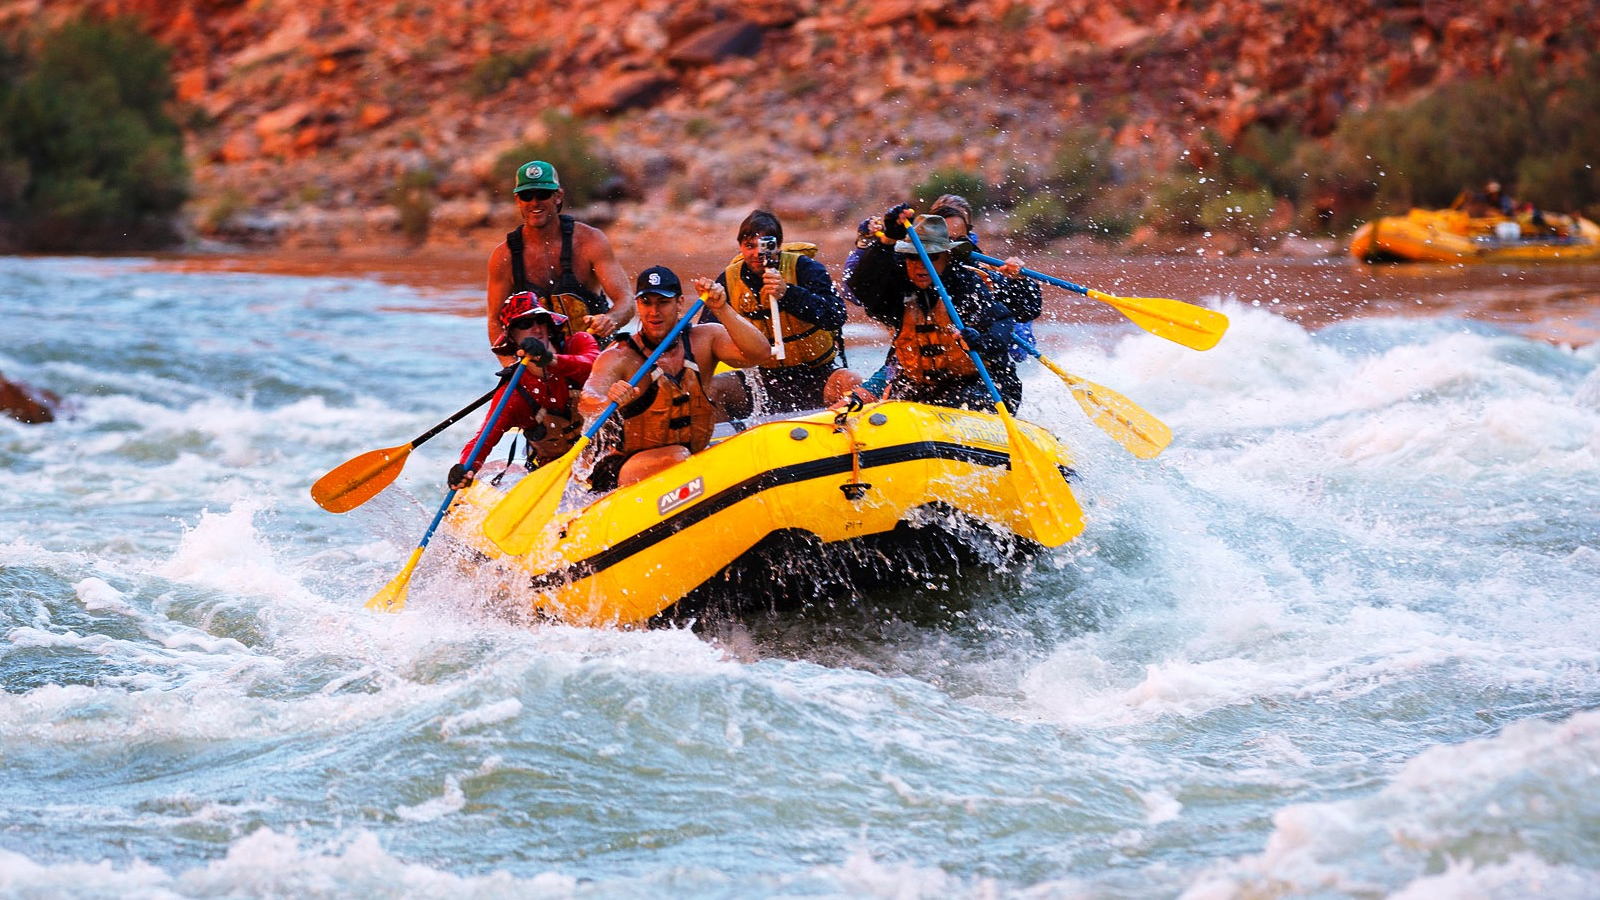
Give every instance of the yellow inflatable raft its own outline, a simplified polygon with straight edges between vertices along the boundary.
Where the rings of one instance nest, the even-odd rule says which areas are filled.
[[[810,588],[840,574],[837,567],[892,572],[913,555],[937,557],[982,542],[1006,553],[1033,552],[1045,543],[1033,530],[1015,479],[1005,477],[1010,463],[1005,425],[993,414],[903,402],[884,402],[842,417],[828,412],[761,424],[722,439],[678,466],[603,496],[587,493],[575,476],[565,501],[530,554],[507,557],[482,533],[482,519],[511,486],[481,478],[462,496],[444,522],[442,533],[469,548],[469,556],[493,569],[501,591],[545,615],[574,624],[638,625],[653,619],[691,595],[717,589],[758,602]],[[1042,477],[1073,478],[1068,452],[1050,433],[1025,421],[1017,423],[1056,466]],[[1082,514],[1067,487],[1070,510],[1056,510],[1069,525],[1055,545],[1082,533]]]
[[[1529,213],[1519,216],[1470,217],[1463,210],[1434,210],[1412,209],[1406,216],[1382,218],[1362,225],[1351,238],[1350,255],[1367,262],[1392,261],[1451,262],[1515,262],[1557,260],[1583,260],[1600,258],[1600,226],[1582,217],[1546,214],[1537,224]]]

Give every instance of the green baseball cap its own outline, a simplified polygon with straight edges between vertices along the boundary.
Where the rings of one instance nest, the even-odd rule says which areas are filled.
[[[560,190],[560,185],[556,169],[547,162],[536,160],[525,163],[518,167],[513,193],[526,190],[539,189]]]

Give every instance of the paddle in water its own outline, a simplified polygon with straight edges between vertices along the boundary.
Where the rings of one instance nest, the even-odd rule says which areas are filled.
[[[585,430],[573,447],[560,458],[540,467],[522,479],[484,518],[483,533],[506,554],[516,555],[527,554],[557,509],[574,463],[619,405],[612,401]],[[627,382],[634,389],[653,369],[661,356],[690,324],[704,306],[704,295],[693,303]]]
[[[332,470],[311,486],[311,495],[319,506],[332,513],[342,513],[360,506],[378,494],[398,477],[411,451],[494,398],[498,386],[403,446],[374,450],[351,459]]]
[[[367,602],[366,608],[377,611],[398,612],[404,609],[410,579],[429,541],[449,509],[458,492],[456,488],[450,488],[418,545],[399,574]],[[492,432],[517,384],[531,361],[525,356],[516,366],[500,397],[468,455],[468,463],[475,465],[488,435]]]
[[[968,346],[967,350],[990,394],[1006,430],[1012,465],[1007,476],[1016,495],[1022,502],[1036,540],[1047,546],[1059,546],[1082,531],[1082,513],[1054,459],[1024,434],[1010,414],[983,361],[975,349]],[[914,227],[908,222],[906,232],[958,332],[965,327],[955,306]]]
[[[1075,292],[1112,306],[1146,331],[1196,350],[1207,350],[1216,345],[1228,328],[1228,320],[1222,313],[1180,301],[1166,298],[1123,298],[1085,287],[1023,267],[1021,273],[1030,278]],[[971,251],[969,258],[991,265],[1003,266],[1004,260]]]

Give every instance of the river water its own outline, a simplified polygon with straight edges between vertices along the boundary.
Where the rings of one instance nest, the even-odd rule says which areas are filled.
[[[1196,354],[1101,314],[1074,325],[1080,299],[1051,291],[1040,343],[1064,368],[1120,391],[1172,426],[1177,440],[1158,461],[1135,461],[1089,423],[1054,375],[1029,363],[1023,412],[1074,447],[1088,526],[1081,539],[1028,565],[865,597],[857,608],[763,615],[707,628],[634,632],[520,624],[477,603],[470,581],[427,556],[402,615],[371,614],[362,603],[398,571],[443,495],[442,476],[472,431],[464,424],[416,450],[395,487],[347,516],[327,515],[308,499],[310,482],[358,452],[403,444],[492,385],[474,287],[416,287],[364,275],[287,276],[187,268],[135,259],[0,258],[0,373],[67,397],[71,414],[48,426],[0,425],[0,897],[297,897],[1448,898],[1595,897],[1600,883],[1600,345],[1562,342],[1600,330],[1600,270],[1373,272],[1339,262],[1149,261],[1053,270],[1111,293],[1173,296],[1223,308],[1233,327],[1216,350]],[[858,326],[856,364],[870,367],[877,332]]]

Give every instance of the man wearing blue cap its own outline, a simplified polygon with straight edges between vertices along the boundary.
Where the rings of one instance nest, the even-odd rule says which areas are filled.
[[[604,232],[561,213],[564,197],[556,169],[546,161],[534,160],[518,166],[513,192],[522,222],[493,252],[488,264],[487,310],[490,344],[504,364],[514,361],[514,348],[506,349],[500,309],[508,296],[527,290],[536,294],[545,308],[567,317],[566,333],[579,330],[590,332],[603,344],[633,317],[633,298],[625,272]]]
[[[738,369],[768,363],[773,348],[764,334],[730,305],[722,284],[701,277],[692,283],[717,322],[692,325],[658,359],[654,371],[635,388],[627,383],[676,325],[687,308],[677,274],[663,266],[653,266],[641,272],[635,285],[639,333],[623,335],[597,358],[579,401],[579,413],[588,421],[601,414],[610,402],[618,404],[618,415],[609,420],[597,443],[603,448],[589,479],[593,490],[606,490],[636,482],[686,459],[709,444],[716,416],[706,389],[719,362]]]

